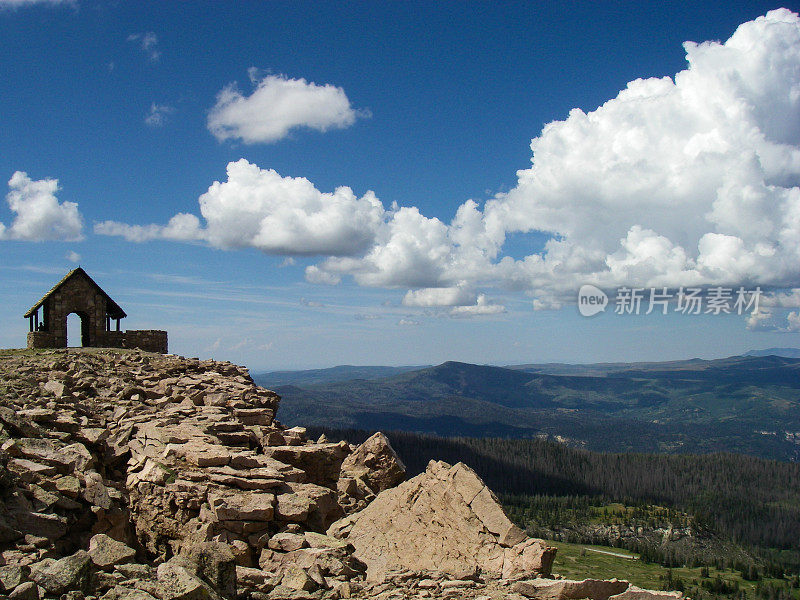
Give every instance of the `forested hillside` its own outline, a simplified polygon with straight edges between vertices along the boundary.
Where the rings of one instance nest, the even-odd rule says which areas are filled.
[[[274,388],[282,397],[279,419],[287,424],[407,431],[448,436],[529,438],[546,437],[596,451],[688,453],[738,452],[782,460],[800,459],[800,359],[769,357],[736,357],[712,361],[693,360],[664,363],[589,365],[582,371],[573,365],[568,375],[563,365],[523,365],[512,369],[452,362],[372,380],[357,379],[302,387],[291,385]]]

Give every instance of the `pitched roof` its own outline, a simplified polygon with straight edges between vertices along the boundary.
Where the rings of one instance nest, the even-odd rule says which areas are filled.
[[[127,315],[119,305],[111,299],[105,291],[79,266],[68,273],[54,286],[32,307],[25,313],[24,317],[27,318],[34,314],[45,301],[72,277],[81,276],[85,278],[107,301],[107,314],[113,319],[118,319],[125,318]]]

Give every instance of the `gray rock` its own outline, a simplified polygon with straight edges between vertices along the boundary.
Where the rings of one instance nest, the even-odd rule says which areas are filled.
[[[201,542],[185,546],[180,556],[196,574],[209,584],[224,598],[231,600],[235,599],[237,587],[236,563],[234,554],[228,545],[217,542]]]
[[[219,600],[220,596],[214,592],[208,584],[191,572],[179,559],[173,558],[157,567],[157,578],[163,589],[162,600]]]
[[[116,540],[104,534],[97,534],[91,538],[89,545],[89,554],[93,563],[101,569],[107,569],[116,565],[127,563],[131,562],[136,555],[136,551],[125,544]]]
[[[135,589],[123,586],[116,586],[107,592],[102,598],[102,600],[158,600],[156,597],[143,590]]]
[[[9,592],[24,582],[28,581],[30,571],[29,567],[20,565],[8,565],[0,567],[0,591]]]
[[[9,600],[39,600],[40,597],[37,585],[32,580],[18,585],[8,596]]]
[[[65,391],[65,385],[61,381],[51,380],[44,384],[44,390],[49,392],[58,398],[60,398],[64,395]]]
[[[31,566],[30,578],[47,591],[57,595],[74,590],[87,591],[90,578],[91,557],[88,552],[82,550],[70,556],[58,560],[46,559]]]

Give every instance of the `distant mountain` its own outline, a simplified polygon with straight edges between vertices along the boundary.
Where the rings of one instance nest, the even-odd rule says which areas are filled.
[[[800,358],[800,348],[767,348],[769,349],[757,350],[751,350],[744,354],[744,356],[776,356],[792,358]]]
[[[380,378],[272,386],[283,398],[278,418],[285,423],[347,428],[398,430],[454,436],[547,437],[597,451],[696,452],[733,451],[786,460],[800,459],[800,360],[773,356],[704,360],[697,359],[659,363],[584,365],[525,365],[508,368],[450,362]]]
[[[398,367],[382,366],[360,366],[343,365],[330,368],[292,371],[276,371],[254,374],[253,379],[259,385],[269,388],[285,385],[309,385],[358,379],[369,380],[383,378],[421,368],[420,366],[402,366]]]

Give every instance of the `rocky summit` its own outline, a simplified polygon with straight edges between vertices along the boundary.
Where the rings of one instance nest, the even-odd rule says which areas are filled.
[[[245,368],[228,363],[117,349],[0,351],[0,598],[87,600],[200,600],[336,598],[514,598],[656,600],[680,595],[645,591],[615,580],[572,582],[549,576],[555,550],[512,525],[492,493],[468,466],[432,462],[424,473],[405,482],[405,468],[380,432],[359,446],[307,439],[303,428],[285,428],[275,418],[280,399],[275,393],[256,386]]]

